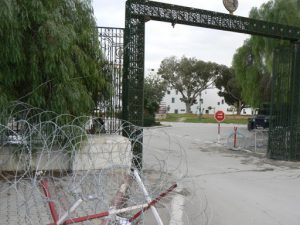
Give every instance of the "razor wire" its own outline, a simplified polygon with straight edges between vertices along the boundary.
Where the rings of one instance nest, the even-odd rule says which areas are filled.
[[[24,225],[49,224],[127,224],[147,224],[144,212],[158,205],[168,211],[167,206],[175,192],[176,183],[183,183],[187,170],[187,164],[184,149],[178,140],[172,138],[166,133],[155,132],[144,134],[144,169],[138,173],[132,167],[132,145],[136,141],[135,132],[140,128],[122,120],[118,120],[119,128],[115,134],[107,134],[105,127],[110,121],[88,116],[75,117],[71,115],[60,115],[50,111],[45,111],[20,102],[14,102],[3,108],[0,117],[0,224]],[[168,145],[162,146],[156,141],[152,141],[153,137],[167,140]],[[120,136],[120,130],[129,132],[127,138]]]

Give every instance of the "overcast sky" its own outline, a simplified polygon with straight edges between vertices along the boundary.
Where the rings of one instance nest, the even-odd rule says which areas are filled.
[[[249,37],[248,35],[197,27],[178,25],[173,28],[170,23],[152,21],[146,23],[145,61],[145,69],[158,69],[161,61],[166,57],[175,56],[180,57],[184,55],[188,57],[194,57],[206,61],[210,61],[231,66],[232,58],[236,49],[242,45],[245,39]],[[121,27],[125,27],[125,0],[93,0],[94,12],[98,26]],[[228,13],[223,5],[223,0],[159,0],[162,2],[209,10]],[[239,0],[239,7],[234,14],[247,17],[252,7],[258,7],[268,0]]]

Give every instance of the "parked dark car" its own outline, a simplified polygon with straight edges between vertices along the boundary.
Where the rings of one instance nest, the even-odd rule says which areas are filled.
[[[268,104],[263,104],[261,108],[255,110],[255,114],[252,117],[248,118],[248,130],[250,131],[254,129],[261,128],[265,129],[268,128],[269,128],[270,116],[270,105]]]

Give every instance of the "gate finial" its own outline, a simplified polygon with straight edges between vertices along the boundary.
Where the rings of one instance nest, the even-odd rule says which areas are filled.
[[[236,11],[237,7],[238,9],[238,0],[223,0],[223,3],[226,9],[228,10],[231,15],[233,15],[233,12]]]

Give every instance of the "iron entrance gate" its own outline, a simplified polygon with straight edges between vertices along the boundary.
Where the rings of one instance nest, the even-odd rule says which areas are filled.
[[[122,94],[122,85],[123,63],[123,49],[124,33],[124,29],[120,28],[104,27],[98,27],[101,49],[104,55],[105,61],[104,71],[107,76],[106,78],[111,85],[109,88],[109,96],[103,96],[103,99],[101,99],[97,108],[98,116],[104,116],[105,121],[105,128],[107,132],[111,133],[120,132],[121,121],[117,118],[121,117],[122,106],[122,102],[121,98]]]
[[[126,5],[126,16],[124,40],[124,61],[123,94],[123,118],[136,125],[143,126],[143,93],[144,71],[145,22],[152,20],[165,22],[169,22],[173,25],[180,24],[216,29],[236,32],[254,35],[259,35],[267,37],[287,40],[291,41],[293,46],[292,50],[293,54],[291,61],[291,79],[297,83],[299,79],[300,63],[299,59],[300,57],[299,45],[295,44],[300,38],[300,28],[247,18],[210,11],[180,6],[145,0],[127,0]],[[137,145],[134,146],[134,152],[138,157],[138,164],[141,165],[142,159],[142,140],[139,140]],[[298,122],[300,115],[298,115],[297,107],[293,107],[294,112],[290,114],[291,121]],[[298,85],[294,86],[288,86],[293,93],[299,92]],[[295,140],[297,131],[290,134],[290,140]],[[292,104],[297,102],[296,93],[291,100]],[[142,137],[140,133],[137,137]],[[273,128],[271,126],[271,134]]]
[[[298,51],[299,51],[299,44],[295,44],[292,46],[279,48],[274,50],[272,88],[272,100],[270,120],[268,155],[270,158],[282,160],[300,160],[300,100],[300,88],[299,65],[300,59]]]

